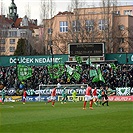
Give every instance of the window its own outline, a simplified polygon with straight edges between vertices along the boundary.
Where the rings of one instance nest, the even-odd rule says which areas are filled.
[[[68,32],[68,22],[66,21],[61,21],[60,24],[60,32]]]
[[[9,31],[9,37],[17,37],[17,31]]]
[[[48,34],[52,34],[53,30],[50,28],[48,28]]]
[[[13,32],[9,31],[9,37],[12,37],[12,33]]]
[[[39,39],[39,35],[38,34],[35,36],[37,41]]]
[[[10,13],[12,13],[12,9],[10,9]]]
[[[15,39],[10,39],[10,44],[15,44]]]
[[[5,31],[2,31],[2,37],[7,37],[7,33],[9,32]]]
[[[108,26],[107,20],[102,19],[100,20],[99,21],[99,30],[105,30],[109,27]]]
[[[118,42],[120,43],[124,43],[124,38],[118,38]]]
[[[125,41],[125,39],[123,38],[121,38],[121,43],[124,43]]]
[[[124,30],[125,29],[124,25],[119,25],[119,30]]]
[[[93,30],[94,26],[94,20],[87,20],[85,21],[86,27],[86,31],[88,32]]]
[[[88,14],[97,14],[97,12],[88,12]]]
[[[132,10],[124,10],[124,15],[132,15]]]
[[[10,47],[10,52],[14,52],[15,51],[15,47]]]
[[[120,11],[114,11],[115,16],[116,15],[120,15]]]
[[[124,52],[124,50],[121,46],[118,50],[118,52]]]
[[[14,9],[14,13],[17,13],[16,9]]]
[[[22,37],[26,37],[27,36],[27,32],[21,32],[20,35]]]
[[[0,39],[0,44],[5,44],[5,39]]]
[[[5,52],[5,47],[0,47],[0,52]]]
[[[78,20],[74,21],[73,20],[72,25],[73,31],[76,32],[80,31],[80,21]]]
[[[12,34],[13,37],[16,37],[17,35],[17,31],[13,31]]]

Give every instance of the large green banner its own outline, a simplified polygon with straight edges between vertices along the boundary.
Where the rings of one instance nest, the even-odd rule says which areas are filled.
[[[68,55],[53,55],[53,57],[50,55],[46,56],[0,56],[0,66],[15,66],[17,63],[17,59],[19,64],[21,64],[31,66],[41,66],[50,65],[51,63],[51,66],[53,61],[53,64],[57,64],[66,62],[67,60],[68,62]]]
[[[126,65],[131,64],[132,66],[133,62],[133,53],[117,53],[113,54],[114,53],[110,54],[106,54],[106,58],[105,56],[106,60],[116,60],[118,64],[128,64]]]

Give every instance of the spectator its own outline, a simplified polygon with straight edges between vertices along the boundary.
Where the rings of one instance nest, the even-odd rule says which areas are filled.
[[[87,84],[92,81],[93,78],[91,77],[90,79],[89,74],[89,66],[85,65],[86,66],[81,66],[80,80],[78,81],[74,78],[72,76],[68,76],[66,70],[58,77],[53,80],[51,80],[50,75],[48,72],[47,66],[32,66],[33,73],[32,77],[24,81],[25,88],[28,88],[37,89],[40,83],[45,84],[52,84],[54,80],[54,84],[57,84],[59,80],[60,82],[60,84]],[[112,88],[110,89],[114,89],[117,87],[133,87],[133,74],[132,76],[133,70],[132,65],[117,65],[115,66],[119,68],[117,69],[112,69],[109,64],[103,64],[105,65],[100,65],[100,68],[103,76],[105,80],[105,83],[101,82],[92,83],[92,87],[97,86],[99,87],[102,86],[108,85]],[[10,88],[12,87],[16,89],[16,90],[20,88],[21,82],[18,80],[16,72],[16,67],[14,66],[4,67],[0,66],[0,88],[4,88],[1,86],[6,86],[6,88]],[[77,67],[76,66],[72,65],[71,66],[73,69]]]

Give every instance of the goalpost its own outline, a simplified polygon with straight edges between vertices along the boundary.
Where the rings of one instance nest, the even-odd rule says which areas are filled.
[[[77,92],[77,97],[78,101],[82,101],[84,97],[85,91],[88,86],[88,84],[66,84],[56,85],[58,84],[48,85],[40,84],[39,87],[39,101],[43,101],[47,100],[47,99],[51,94],[53,88],[56,87],[56,93],[57,95],[56,99],[57,101],[61,101],[62,96],[62,92],[65,87],[68,95],[68,101],[72,101],[72,93],[75,89]]]

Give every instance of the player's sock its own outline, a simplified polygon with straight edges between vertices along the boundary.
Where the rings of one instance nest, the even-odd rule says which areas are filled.
[[[23,100],[23,104],[25,104],[25,100]]]
[[[107,106],[110,106],[108,104],[108,100],[106,103],[107,103]]]
[[[102,104],[104,107],[105,102],[103,102]]]
[[[55,102],[53,100],[52,105],[53,107]]]
[[[88,102],[84,101],[84,108],[86,108],[86,103]]]
[[[64,102],[64,98],[63,97],[62,102]]]
[[[75,102],[77,102],[77,99],[75,97]]]
[[[108,102],[106,101],[102,103],[103,107],[105,103],[106,103]]]
[[[90,107],[92,107],[93,101],[92,99],[90,102]]]
[[[93,103],[97,106],[98,105],[97,102],[95,102]]]

